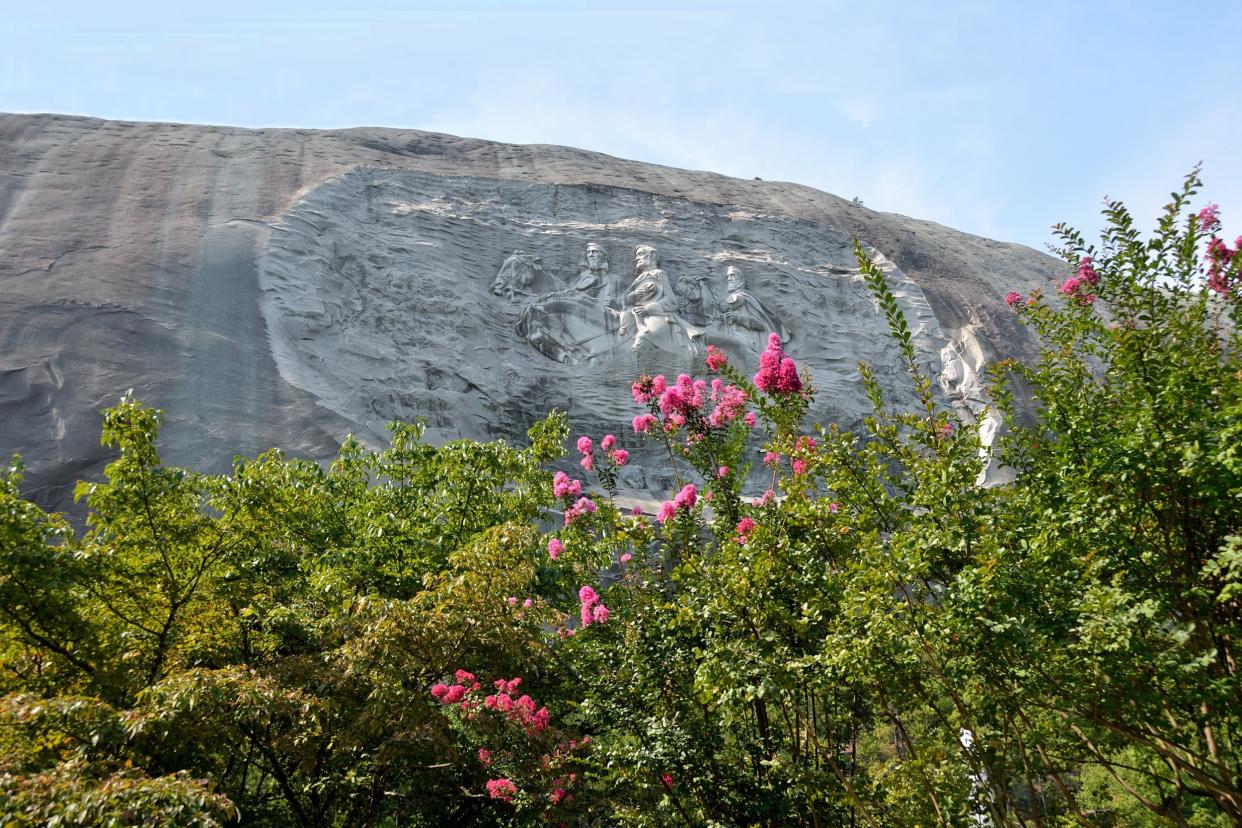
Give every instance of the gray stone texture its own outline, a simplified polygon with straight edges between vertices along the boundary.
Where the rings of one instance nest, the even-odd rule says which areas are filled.
[[[166,410],[165,460],[208,470],[227,469],[234,453],[253,454],[276,445],[295,455],[326,458],[350,431],[377,445],[389,418],[425,417],[432,439],[520,437],[532,419],[555,407],[569,410],[577,433],[626,435],[633,407],[628,382],[642,370],[674,374],[695,364],[694,343],[728,340],[738,360],[761,345],[727,323],[726,268],[740,268],[755,318],[766,310],[790,332],[789,353],[813,371],[820,393],[815,416],[853,426],[865,408],[854,362],[872,361],[898,403],[905,398],[891,344],[853,265],[849,244],[856,236],[879,256],[916,329],[921,354],[946,399],[968,413],[979,409],[978,369],[990,358],[1030,358],[1032,342],[1002,300],[1008,290],[1047,289],[1060,272],[1057,260],[1023,246],[992,241],[924,221],[874,211],[805,186],[673,169],[557,146],[518,146],[416,131],[251,129],[120,122],[54,115],[0,115],[0,453],[25,456],[30,493],[45,506],[65,508],[75,480],[97,478],[110,453],[98,444],[99,412],[131,387],[142,400]],[[692,297],[674,321],[696,340],[680,353],[634,344],[602,322],[599,337],[582,335],[565,363],[527,331],[535,322],[578,331],[595,306],[568,316],[554,293],[597,282],[583,263],[586,243],[597,243],[610,260],[601,304],[624,314],[637,245],[653,245],[678,297]],[[627,487],[656,494],[669,481],[634,470]],[[501,269],[516,249],[538,259],[538,270]]]

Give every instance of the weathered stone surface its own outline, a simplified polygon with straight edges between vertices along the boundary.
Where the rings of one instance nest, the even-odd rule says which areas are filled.
[[[1028,357],[1030,344],[1002,302],[1006,291],[1046,287],[1058,270],[1055,260],[1027,248],[977,238],[932,223],[876,212],[801,185],[736,179],[633,162],[564,147],[510,145],[397,129],[263,130],[112,122],[61,116],[0,115],[0,452],[24,454],[34,495],[47,505],[62,507],[74,479],[96,477],[108,454],[98,446],[98,410],[129,388],[167,411],[166,459],[210,469],[225,468],[233,455],[279,446],[294,454],[324,457],[351,431],[378,443],[389,418],[425,417],[433,439],[515,437],[551,407],[568,408],[579,432],[619,431],[634,413],[627,386],[637,372],[687,370],[707,341],[722,344],[739,360],[761,348],[764,328],[775,321],[790,338],[789,352],[812,369],[821,391],[816,416],[854,424],[865,406],[854,365],[859,358],[874,363],[898,401],[905,392],[882,323],[854,269],[849,243],[857,236],[881,257],[917,331],[920,352],[949,400],[978,408],[978,367],[996,356]],[[658,475],[627,480],[634,489],[658,491],[668,483]],[[644,245],[657,254],[636,271],[635,252]]]

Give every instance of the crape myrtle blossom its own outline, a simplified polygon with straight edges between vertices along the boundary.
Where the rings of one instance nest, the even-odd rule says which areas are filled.
[[[639,404],[645,404],[653,400],[658,400],[666,389],[666,381],[663,375],[652,377],[643,375],[631,385],[631,390],[634,401]]]
[[[714,379],[711,384],[710,402],[715,405],[708,417],[708,422],[712,427],[717,428],[727,424],[743,414],[748,397],[745,391],[731,384],[727,384],[718,379]]]
[[[566,526],[570,525],[577,519],[589,513],[593,513],[597,510],[597,506],[594,501],[587,497],[581,497],[564,513],[564,523]]]
[[[1233,250],[1221,239],[1213,236],[1209,241],[1205,258],[1208,265],[1208,272],[1207,287],[1222,296],[1228,296],[1233,286],[1228,271],[1231,263],[1242,248],[1242,236],[1236,238]],[[1236,282],[1237,273],[1235,269],[1234,276]]]
[[[648,432],[650,428],[658,423],[657,417],[650,413],[646,413],[634,417],[632,422],[634,433],[644,433]]]
[[[1091,286],[1096,286],[1099,282],[1099,277],[1093,266],[1093,259],[1089,256],[1085,256],[1080,259],[1077,271],[1077,277],[1081,283]]]
[[[1019,307],[1025,304],[1025,301],[1021,294],[1015,291],[1010,291],[1005,298],[1005,302],[1009,307],[1014,308]]]
[[[583,585],[580,589],[578,594],[580,602],[580,616],[581,626],[585,628],[595,624],[602,624],[607,622],[611,612],[602,602],[597,592],[588,585]]]
[[[488,780],[486,784],[487,791],[490,798],[503,801],[507,803],[511,803],[514,796],[517,792],[517,788],[515,783],[508,779],[502,778]]]
[[[550,559],[555,561],[564,550],[563,542],[556,538],[550,538],[547,544],[547,548]]]
[[[702,440],[708,428],[721,428],[743,415],[748,426],[753,426],[756,421],[753,412],[748,414],[745,409],[748,398],[746,391],[720,379],[713,379],[710,385],[704,380],[695,380],[686,374],[681,374],[673,384],[669,385],[663,376],[643,377],[633,384],[632,389],[635,401],[651,406],[652,412],[633,417],[632,424],[635,433],[649,433],[654,426],[661,424],[666,433],[672,433],[685,426],[691,430],[687,438],[692,441]]]
[[[671,419],[679,415],[681,424],[692,415],[699,413],[703,406],[707,383],[702,380],[693,380],[688,374],[681,374],[674,385],[667,388],[658,398],[658,408],[666,417]]]
[[[1214,203],[1209,203],[1200,210],[1198,214],[1198,222],[1200,231],[1209,233],[1220,229],[1219,209],[1219,205]]]
[[[666,501],[662,504],[657,517],[657,521],[663,524],[673,519],[678,510],[689,512],[695,507],[698,497],[697,489],[693,483],[684,485],[672,501]]]
[[[714,345],[707,346],[706,366],[713,372],[719,371],[728,361],[727,357],[724,352]]]
[[[1067,277],[1057,290],[1075,304],[1085,307],[1092,305],[1098,297],[1090,290],[1099,283],[1100,279],[1094,268],[1092,256],[1084,256],[1079,261],[1075,276]]]
[[[499,678],[491,682],[496,691],[481,699],[481,686],[472,673],[458,669],[453,676],[459,683],[451,686],[439,682],[431,688],[432,695],[443,705],[447,714],[458,719],[465,727],[482,718],[475,733],[485,739],[504,738],[507,746],[498,752],[492,743],[476,748],[479,765],[497,775],[486,780],[484,788],[488,798],[511,804],[521,790],[538,797],[540,788],[553,805],[569,802],[574,796],[569,792],[579,779],[575,772],[558,775],[549,772],[547,781],[520,778],[516,781],[503,772],[504,764],[520,758],[523,752],[513,747],[513,730],[507,735],[497,730],[498,725],[515,729],[528,741],[528,746],[536,750],[538,768],[545,772],[553,771],[568,760],[573,760],[575,751],[585,751],[592,742],[589,736],[566,739],[551,728],[551,717],[548,708],[540,705],[528,694],[521,692],[522,677]],[[581,594],[594,600],[592,623],[606,623],[608,614],[593,589],[585,586]]]
[[[780,336],[774,332],[769,335],[767,349],[760,355],[760,367],[753,380],[755,386],[760,390],[772,395],[796,394],[802,392],[802,382],[797,370],[796,363],[783,352]]]
[[[748,542],[750,534],[756,525],[754,520],[748,516],[743,518],[736,524],[736,531],[737,535],[736,540],[739,544],[744,544]]]
[[[586,436],[580,436],[577,442],[577,449],[582,455],[580,464],[584,470],[590,471],[594,469],[596,461],[593,451],[594,448],[592,440]]]
[[[496,679],[493,684],[497,692],[486,697],[482,703],[482,708],[501,713],[510,721],[520,725],[531,735],[543,732],[550,722],[550,714],[545,707],[538,707],[529,694],[513,698],[522,682],[520,676],[509,679]],[[445,706],[459,705],[462,713],[470,720],[478,706],[477,698],[473,703],[466,699],[467,694],[478,692],[482,687],[478,682],[472,682],[470,689],[458,684],[449,686],[439,683],[431,687],[431,694]],[[486,757],[490,761],[490,752]],[[481,752],[480,759],[485,759]]]
[[[554,474],[553,483],[553,493],[555,497],[562,498],[575,498],[579,496],[581,492],[581,481],[571,478],[564,471],[559,471]]]

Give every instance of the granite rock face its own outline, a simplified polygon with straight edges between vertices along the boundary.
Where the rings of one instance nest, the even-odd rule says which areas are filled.
[[[1030,356],[1031,343],[1002,302],[1006,291],[1048,287],[1059,263],[1039,252],[860,206],[804,186],[664,168],[563,147],[507,145],[422,132],[387,130],[262,130],[112,122],[61,116],[0,115],[0,453],[24,455],[32,495],[46,506],[64,508],[74,480],[95,478],[110,455],[98,445],[98,411],[128,389],[169,413],[163,444],[167,461],[212,470],[226,469],[234,453],[253,454],[275,445],[293,454],[325,458],[350,431],[378,445],[389,419],[423,417],[431,438],[520,439],[531,422],[556,407],[570,412],[576,433],[622,432],[635,412],[627,387],[637,374],[698,369],[705,344],[718,344],[738,363],[753,364],[769,330],[779,330],[791,355],[811,370],[820,391],[814,417],[855,426],[866,409],[855,363],[869,361],[896,402],[909,399],[892,344],[852,261],[852,240],[859,237],[882,264],[914,327],[920,355],[947,401],[969,414],[983,404],[977,370],[991,358]],[[635,463],[626,487],[656,495],[670,485],[656,464]]]

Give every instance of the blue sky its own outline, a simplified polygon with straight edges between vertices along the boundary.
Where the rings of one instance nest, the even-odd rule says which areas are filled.
[[[1151,217],[1194,162],[1204,161],[1203,198],[1221,203],[1226,230],[1242,231],[1242,49],[1242,2],[1201,2],[1179,9],[1171,2],[627,2],[232,2],[10,2],[0,32],[0,112],[54,111],[114,118],[258,126],[338,127],[367,125],[418,128],[511,142],[565,144],[668,165],[804,183],[888,211],[924,218],[1003,240],[1042,247],[1060,219],[1094,232],[1103,196],[1121,197],[1142,217]]]

